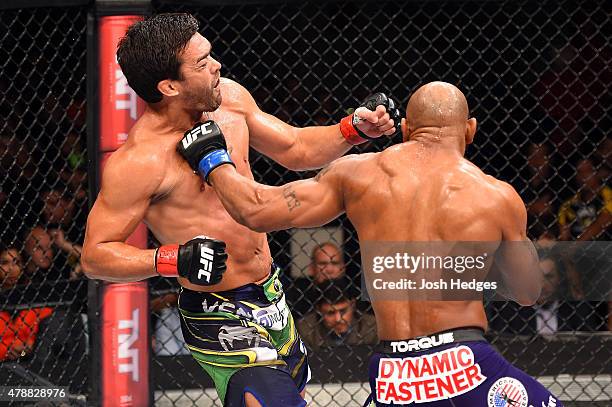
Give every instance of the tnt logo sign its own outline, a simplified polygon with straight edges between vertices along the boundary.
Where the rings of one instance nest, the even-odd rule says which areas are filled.
[[[198,270],[198,279],[202,279],[204,276],[206,282],[210,282],[211,273],[214,259],[214,250],[201,244],[200,249],[200,262],[203,267]]]
[[[115,106],[115,110],[128,110],[131,119],[136,120],[137,118],[137,96],[133,89],[128,85],[127,80],[119,67],[115,71],[115,95],[116,93]]]
[[[123,320],[118,320],[118,330],[128,332],[118,333],[118,357],[119,361],[118,366],[119,373],[131,373],[132,380],[135,382],[139,382],[139,350],[135,347],[131,347],[139,340],[139,309],[133,310],[131,319]]]
[[[193,129],[187,134],[185,136],[182,140],[183,148],[186,149],[201,135],[209,134],[213,131],[208,128],[213,122],[208,121]]]

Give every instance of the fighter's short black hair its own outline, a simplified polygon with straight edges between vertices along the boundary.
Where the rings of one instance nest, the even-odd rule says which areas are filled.
[[[198,22],[192,15],[185,13],[168,13],[166,14],[158,14],[130,26],[125,35],[118,43],[117,60],[131,88],[144,100],[149,103],[156,103],[162,101],[162,95],[156,87],[159,82],[166,79],[180,80],[180,70],[181,60],[180,55],[199,28]]]

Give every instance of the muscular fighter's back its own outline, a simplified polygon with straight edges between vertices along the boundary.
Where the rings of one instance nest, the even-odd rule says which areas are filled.
[[[410,142],[389,148],[383,152],[355,158],[355,167],[351,170],[352,176],[344,179],[345,203],[347,215],[357,230],[360,242],[385,241],[403,242],[460,241],[498,241],[502,239],[501,229],[496,215],[504,211],[500,191],[504,184],[485,174],[473,164],[463,158],[459,152],[426,143]],[[460,326],[479,326],[486,330],[486,318],[481,301],[374,301],[373,306],[377,316],[379,335],[381,339],[399,339],[428,334]]]

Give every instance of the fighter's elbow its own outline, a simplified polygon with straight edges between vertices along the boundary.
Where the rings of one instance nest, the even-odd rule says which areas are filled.
[[[293,128],[288,136],[288,138],[292,140],[291,144],[286,148],[282,156],[278,158],[277,162],[287,169],[293,171],[303,171],[319,167],[318,162],[320,159],[320,151],[316,151],[311,148],[311,146],[306,145],[303,139],[299,134],[301,129],[297,129]]]
[[[313,153],[304,152],[292,159],[286,161],[281,164],[289,170],[294,171],[307,171],[316,170],[321,168],[325,166],[330,160],[324,159],[320,153]]]
[[[304,171],[310,169],[310,166],[306,164],[307,159],[289,159],[291,160],[286,160],[281,163],[283,167],[291,171]]]
[[[81,256],[80,261],[84,275],[91,279],[95,279],[99,278],[99,270],[97,266],[96,268],[96,263],[94,257],[93,250],[88,246],[84,246],[82,252]]]
[[[532,300],[532,298],[530,297],[520,297],[515,299],[515,302],[522,306],[526,307],[527,306],[531,306],[535,305],[536,300]]]
[[[258,233],[267,233],[273,231],[273,230],[268,227],[267,227],[264,225],[262,225],[256,224],[248,228]]]
[[[524,306],[531,306],[535,305],[540,296],[541,290],[540,286],[532,287],[516,296],[515,300],[519,305]]]
[[[260,216],[259,217],[256,213],[248,215],[242,218],[239,222],[251,230],[260,233],[266,233],[272,231],[269,224]]]
[[[83,274],[87,277],[91,279],[95,279],[96,277],[96,271],[91,262],[83,257],[81,259],[81,264],[83,272]]]
[[[270,231],[270,213],[268,209],[269,205],[269,201],[265,191],[269,189],[264,186],[258,186],[255,190],[251,200],[246,201],[244,205],[235,212],[237,212],[235,218],[237,222],[256,232],[263,233]]]

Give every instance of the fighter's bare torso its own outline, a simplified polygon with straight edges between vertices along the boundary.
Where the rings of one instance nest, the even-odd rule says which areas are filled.
[[[264,279],[270,271],[271,257],[265,234],[255,232],[235,222],[224,209],[211,186],[204,183],[201,179],[176,152],[176,145],[183,135],[181,131],[170,131],[160,134],[155,127],[155,118],[145,114],[133,127],[126,143],[122,149],[129,150],[129,157],[144,156],[145,161],[153,154],[157,163],[158,185],[150,198],[144,221],[161,244],[182,243],[198,235],[206,235],[226,242],[228,255],[227,270],[220,284],[208,287],[196,286],[179,277],[179,281],[184,287],[201,291],[222,291]],[[239,84],[223,78],[221,84],[222,104],[215,112],[204,113],[202,120],[213,120],[218,123],[226,138],[229,151],[239,173],[253,179],[248,158],[249,150],[249,133],[245,118],[244,105],[241,101],[242,91]]]
[[[392,147],[381,153],[353,156],[354,164],[346,165],[347,176],[342,177],[345,204],[347,215],[356,228],[361,243],[376,241],[416,242],[447,241],[501,241],[501,228],[497,220],[505,208],[499,197],[504,184],[485,174],[455,151],[445,151],[416,142],[411,142]],[[404,339],[464,326],[488,327],[482,301],[404,301],[373,301],[373,307],[377,317],[379,339],[390,340]],[[366,280],[374,278],[366,272]]]

